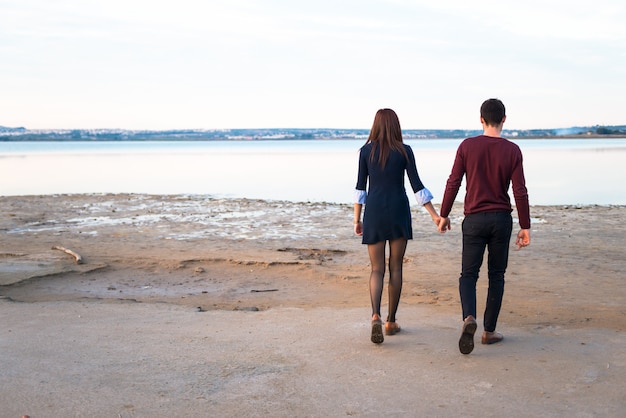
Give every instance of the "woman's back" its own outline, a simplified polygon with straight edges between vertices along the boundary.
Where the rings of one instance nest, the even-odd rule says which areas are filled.
[[[401,152],[393,150],[389,153],[388,159],[384,167],[378,162],[378,152],[374,151],[374,157],[372,160],[371,155],[373,147],[371,143],[364,146],[363,154],[368,163],[369,185],[369,195],[374,194],[405,193],[404,183],[405,175],[405,171],[407,167],[407,161],[405,156]]]

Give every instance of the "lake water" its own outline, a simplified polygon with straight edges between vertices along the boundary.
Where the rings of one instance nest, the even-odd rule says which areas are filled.
[[[352,194],[356,182],[358,150],[365,141],[341,140],[280,141],[133,142],[0,142],[0,196],[22,195],[84,193],[196,194],[239,198],[346,203],[352,203]],[[526,179],[531,205],[626,204],[626,138],[611,139],[585,139],[515,140],[524,154]],[[405,142],[413,147],[422,181],[435,195],[434,203],[440,203],[447,178],[460,140],[414,140]],[[456,200],[463,200],[462,191]]]

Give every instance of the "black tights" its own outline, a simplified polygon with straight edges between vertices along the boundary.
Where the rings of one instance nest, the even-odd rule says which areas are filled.
[[[402,274],[403,260],[407,244],[407,240],[403,238],[389,240],[389,284],[388,288],[389,296],[389,313],[386,321],[392,322],[396,322],[396,313],[398,308],[402,287]],[[375,314],[381,315],[380,311],[383,288],[383,282],[385,271],[385,259],[386,241],[382,241],[374,244],[368,244],[368,250],[371,266],[371,271],[369,285],[373,316]]]

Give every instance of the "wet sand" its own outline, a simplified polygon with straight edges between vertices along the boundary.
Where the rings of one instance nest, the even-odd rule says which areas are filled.
[[[460,264],[462,204],[455,204],[452,231],[439,235],[426,212],[414,208],[414,238],[407,247],[402,299],[397,318],[404,330],[377,347],[369,341],[368,260],[366,250],[352,231],[351,205],[211,198],[204,196],[162,196],[117,194],[0,197],[0,306],[5,322],[0,339],[4,362],[0,377],[2,416],[175,416],[376,416],[486,416],[508,414],[514,416],[619,416],[626,403],[626,356],[623,349],[626,338],[625,238],[626,206],[536,206],[531,209],[533,220],[531,247],[511,252],[499,329],[505,336],[504,343],[477,347],[468,357],[460,354],[457,347],[461,318],[457,287]],[[479,281],[479,312],[485,307],[486,271]],[[81,265],[71,256],[53,246],[69,249],[83,257]]]

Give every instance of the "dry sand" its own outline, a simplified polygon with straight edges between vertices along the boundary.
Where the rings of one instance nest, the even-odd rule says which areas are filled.
[[[0,310],[4,324],[0,332],[0,417],[105,417],[380,416],[623,416],[626,403],[626,294],[625,207],[534,207],[531,247],[511,252],[503,307],[498,328],[505,336],[504,343],[478,347],[468,356],[460,355],[457,345],[461,322],[457,285],[460,260],[461,203],[453,211],[453,230],[440,236],[426,213],[414,208],[414,240],[409,243],[406,256],[403,294],[397,318],[404,330],[378,346],[369,341],[368,257],[365,248],[353,234],[351,205],[213,199],[203,196],[98,195],[0,197]],[[479,280],[479,313],[484,307],[486,273]],[[79,253],[85,262],[76,265],[73,256],[51,247],[61,246]]]

